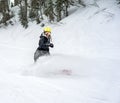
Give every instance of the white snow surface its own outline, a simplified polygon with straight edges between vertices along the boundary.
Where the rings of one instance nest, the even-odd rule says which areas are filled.
[[[86,7],[72,10],[70,16],[64,19],[60,23],[54,24],[47,24],[52,27],[52,37],[54,45],[55,45],[53,49],[50,48],[51,56],[42,57],[34,64],[33,57],[34,53],[38,45],[39,37],[41,33],[43,28],[38,25],[34,24],[30,24],[29,28],[27,29],[22,28],[19,24],[0,29],[0,92],[0,102],[3,103],[120,103],[120,40],[120,9],[114,0],[98,0],[97,3],[100,7],[90,5]]]

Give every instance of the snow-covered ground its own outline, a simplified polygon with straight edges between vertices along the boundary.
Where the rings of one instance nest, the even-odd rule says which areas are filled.
[[[59,23],[55,24],[49,24],[52,28],[52,32],[53,42],[55,46],[54,49],[50,49],[51,56],[43,57],[40,58],[37,63],[34,63],[33,58],[34,53],[38,45],[39,36],[43,28],[37,25],[33,24],[27,29],[22,28],[19,24],[5,28],[0,28],[0,92],[0,102],[3,103],[119,103],[120,101],[120,64],[120,19],[120,10],[115,1],[113,0],[98,0],[97,3],[100,7],[90,5],[85,8],[79,8],[76,12],[72,13],[75,9],[71,11],[71,15],[63,20]]]

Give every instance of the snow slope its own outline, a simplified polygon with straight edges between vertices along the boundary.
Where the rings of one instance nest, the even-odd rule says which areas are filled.
[[[38,45],[39,36],[42,31],[41,27],[34,24],[30,24],[31,26],[27,29],[23,29],[18,23],[14,27],[8,26],[10,27],[0,29],[0,66],[0,102],[3,103],[120,103],[119,95],[120,97],[120,69],[119,71],[120,65],[120,32],[119,28],[120,24],[119,18],[120,16],[119,12],[120,10],[115,1],[113,0],[98,0],[97,3],[100,6],[98,7],[90,5],[85,8],[80,8],[69,16],[57,24],[48,24],[52,27],[52,31],[53,42],[55,46],[54,49],[51,49],[51,56],[45,57],[41,57],[38,62],[34,64],[33,59],[33,55]]]

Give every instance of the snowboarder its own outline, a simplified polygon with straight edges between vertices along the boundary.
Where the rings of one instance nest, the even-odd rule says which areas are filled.
[[[50,55],[49,48],[49,47],[53,48],[54,47],[53,43],[50,42],[52,42],[51,37],[51,28],[50,27],[46,27],[43,29],[43,33],[40,35],[39,46],[35,52],[34,55],[34,61],[36,62],[37,59],[41,56]]]

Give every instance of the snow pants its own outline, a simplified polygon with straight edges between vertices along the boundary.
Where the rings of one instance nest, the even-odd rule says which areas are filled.
[[[49,51],[46,51],[37,49],[34,54],[34,61],[36,62],[39,57],[44,56],[50,55]]]

